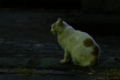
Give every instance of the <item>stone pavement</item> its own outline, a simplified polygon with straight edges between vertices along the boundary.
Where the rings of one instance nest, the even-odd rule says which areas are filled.
[[[13,67],[11,68],[18,67],[25,67],[29,68],[44,69],[64,70],[79,69],[83,69],[83,67],[76,66],[71,63],[64,64],[60,64],[59,60],[63,59],[64,52],[61,48],[58,43],[45,41],[42,41],[38,39],[37,40],[23,39],[19,39],[5,40],[1,38],[0,41],[0,56],[0,67]],[[113,44],[114,43],[109,44],[108,42],[104,43],[106,39],[110,39],[109,38],[103,39],[96,38],[96,40],[100,46],[101,49],[100,60],[99,59],[100,64],[96,66],[95,66],[92,68],[99,69],[103,70],[101,69],[115,68],[119,68],[120,66],[120,57],[119,53],[120,53],[119,47],[119,42],[116,41],[118,40],[114,40],[114,38],[109,41],[116,42]]]
[[[29,70],[33,73],[30,74],[32,75],[24,76],[20,74],[20,69],[15,69],[17,70],[13,69],[12,70],[10,69],[0,69],[0,74],[1,72],[0,76],[0,80],[104,80],[105,78],[98,77],[98,74],[93,74],[82,72],[77,72],[63,71],[49,70]]]
[[[34,14],[34,12],[22,12],[22,13],[18,11],[16,12],[12,11],[5,11],[0,13],[2,18],[0,20],[0,68],[1,66],[0,75],[0,80],[30,80],[34,79],[39,80],[37,79],[52,80],[57,80],[55,79],[62,80],[79,80],[77,79],[86,80],[92,80],[96,79],[101,80],[105,80],[102,78],[96,78],[97,74],[92,74],[90,75],[86,73],[91,69],[88,67],[84,67],[76,66],[71,63],[64,64],[60,64],[59,60],[63,59],[64,52],[61,48],[57,42],[56,37],[54,36],[49,32],[52,21],[51,20],[55,21],[59,14],[57,14],[53,12],[45,14],[40,12],[41,13]],[[102,37],[104,36],[100,36],[96,37],[93,37],[98,44],[100,45],[101,51],[100,56],[99,65],[91,67],[96,71],[105,70],[111,68],[119,68],[120,66],[120,36],[108,36]],[[27,68],[32,70],[35,69],[39,72],[39,69],[42,73],[44,72],[48,74],[46,75],[42,75],[36,76],[38,75],[33,75],[27,78],[24,78],[18,75],[17,74],[16,76],[17,72],[11,72],[11,67],[12,69],[16,68],[20,68],[19,67],[23,68]],[[4,70],[2,69],[6,68],[9,70]],[[71,72],[74,71],[74,70],[79,72]],[[66,19],[69,19],[65,15]],[[45,18],[49,19],[50,20],[46,20]],[[51,16],[48,15],[53,15]],[[71,22],[73,21],[68,21]],[[45,71],[42,70],[47,70]]]
[[[98,73],[91,73],[90,68],[88,67],[82,67],[76,66],[71,63],[64,64],[60,64],[60,62],[59,62],[63,57],[64,53],[59,44],[55,42],[42,40],[38,39],[8,39],[0,38],[0,60],[0,65],[1,69],[0,70],[0,80],[41,80],[82,80],[105,80],[105,78],[104,77],[100,77]],[[96,38],[94,39],[97,41],[101,48],[100,60],[100,64],[91,68],[95,70],[95,71],[106,70],[104,69],[114,68],[118,68],[120,67],[119,56],[119,39],[110,38],[111,39],[108,43],[109,38]],[[35,74],[28,76],[30,77],[22,77],[19,73],[20,70],[19,69],[17,70],[13,68],[27,68],[31,70]],[[7,69],[4,69],[5,68]]]

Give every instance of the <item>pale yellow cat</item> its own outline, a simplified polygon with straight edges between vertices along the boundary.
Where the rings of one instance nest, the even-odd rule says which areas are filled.
[[[97,44],[90,35],[85,32],[84,32],[77,30],[76,30],[69,25],[64,21],[63,21],[59,18],[55,23],[51,25],[51,33],[57,35],[58,41],[61,46],[64,50],[65,54],[64,52],[64,59],[59,62],[64,63],[68,62],[69,58],[70,56],[72,60],[75,65],[84,66],[92,66],[98,64],[98,62],[100,50],[99,46]]]

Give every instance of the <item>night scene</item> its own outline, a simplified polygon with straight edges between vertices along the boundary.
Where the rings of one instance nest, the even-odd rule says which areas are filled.
[[[120,80],[120,32],[119,28],[120,24],[120,0],[0,0],[0,80]]]

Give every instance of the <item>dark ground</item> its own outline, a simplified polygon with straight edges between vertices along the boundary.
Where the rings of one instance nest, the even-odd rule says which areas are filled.
[[[57,44],[57,40],[56,36],[52,35],[50,32],[50,28],[51,24],[55,22],[56,21],[58,17],[63,17],[61,16],[67,13],[62,11],[61,10],[62,14],[53,10],[47,10],[41,9],[37,11],[35,10],[26,10],[8,9],[1,9],[0,14],[1,15],[0,22],[0,33],[1,43],[7,41],[13,41],[14,43],[15,39],[17,39],[22,41],[27,40],[38,40],[38,42],[51,42]],[[98,33],[100,32],[94,34],[94,32],[96,29],[90,29],[90,25],[89,27],[85,26],[83,27],[86,27],[86,31],[91,34],[96,41],[100,46],[101,50],[101,54],[100,57],[120,57],[119,53],[120,51],[120,44],[119,39],[120,41],[120,36],[116,35],[108,34],[110,35],[103,33]],[[8,46],[2,44],[1,49],[4,46]],[[95,28],[100,28],[100,25],[99,25]],[[69,13],[73,13],[73,11],[69,11]],[[90,30],[91,31],[88,31],[88,27]],[[103,27],[102,24],[101,27]],[[109,32],[109,31],[110,30],[106,31]],[[105,27],[107,27],[106,25]],[[101,28],[100,30],[102,30]],[[11,46],[10,44],[9,46]],[[50,55],[49,57],[51,57]],[[76,14],[77,16],[77,13]]]
[[[0,66],[3,67],[24,67],[41,69],[45,69],[62,70],[73,70],[73,69],[77,70],[77,69],[81,70],[81,67],[79,68],[71,64],[60,65],[59,60],[63,58],[63,51],[58,44],[56,36],[52,35],[50,32],[50,27],[52,23],[56,21],[58,16],[62,16],[62,14],[57,13],[51,10],[48,11],[42,10],[40,12],[32,11],[27,11],[1,10],[0,13],[0,57]],[[120,36],[112,35],[108,35],[104,36],[100,35],[95,35],[94,33],[92,34],[91,34],[95,40],[100,46],[101,50],[100,57],[100,65],[96,66],[95,69],[97,70],[102,69],[113,68],[117,68],[120,67],[115,65],[120,65],[119,64],[120,52]],[[105,62],[105,60],[108,60],[108,62]],[[117,61],[117,64],[116,63],[115,61]]]

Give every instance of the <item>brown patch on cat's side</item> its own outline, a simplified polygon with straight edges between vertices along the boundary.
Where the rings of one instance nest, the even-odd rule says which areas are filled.
[[[85,47],[90,47],[94,45],[94,43],[92,39],[88,38],[86,39],[85,39],[83,43]]]
[[[100,50],[98,46],[96,44],[93,48],[93,50],[91,54],[95,56],[98,56]]]
[[[89,66],[99,65],[98,64],[98,57],[96,57],[90,62]]]
[[[93,48],[93,50],[91,54],[95,56],[95,58],[91,61],[89,66],[97,65],[98,63],[98,59],[99,55],[98,57],[100,49],[99,48],[96,44]]]

